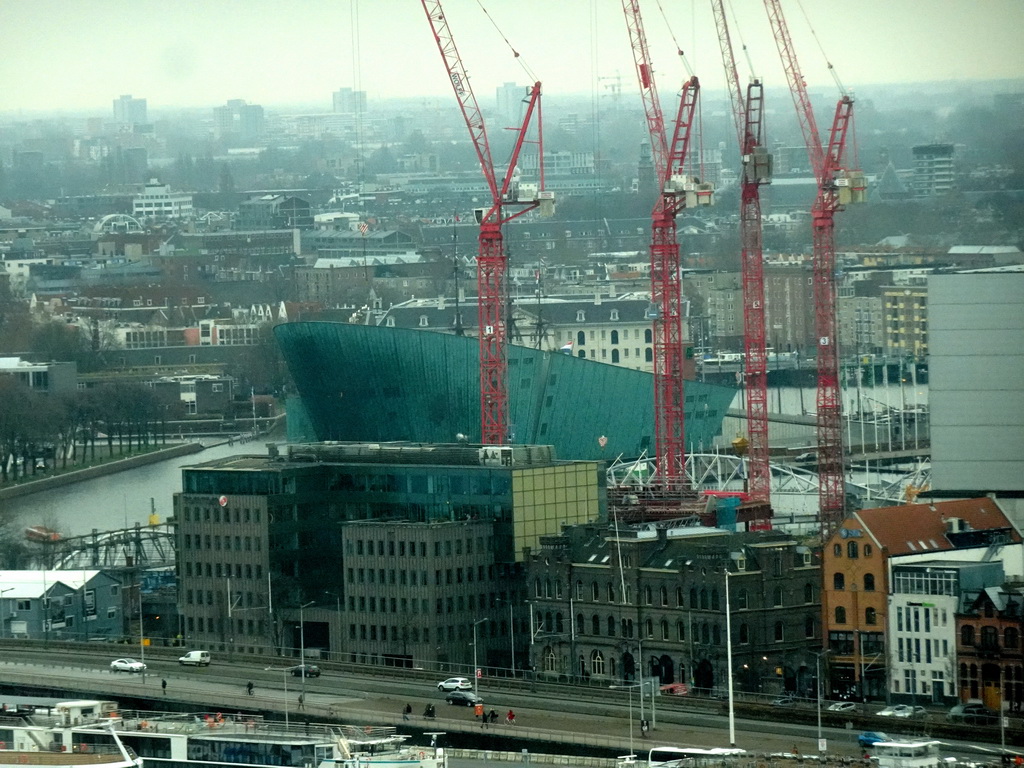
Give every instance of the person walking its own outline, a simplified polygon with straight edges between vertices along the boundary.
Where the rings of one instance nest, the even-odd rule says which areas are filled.
[[[167,683],[166,679],[162,679],[161,682],[161,686],[163,695],[166,696],[167,684]]]
[[[246,686],[247,695],[252,696],[254,695],[254,685],[252,681],[249,681]]]
[[[298,710],[300,711],[304,710],[304,694],[300,693],[298,697]]]
[[[646,739],[648,735],[649,727],[649,721],[643,718],[640,722],[640,730],[642,738]]]
[[[412,707],[410,703],[407,703],[404,708],[402,713],[403,719],[407,721],[410,720],[410,716],[412,712]]]
[[[515,725],[515,715],[514,711],[510,709],[507,714],[505,721],[507,725]]]

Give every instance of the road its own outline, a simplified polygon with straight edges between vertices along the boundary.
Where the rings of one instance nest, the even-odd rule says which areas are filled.
[[[403,670],[387,670],[387,676],[356,675],[325,670],[321,677],[305,681],[286,672],[293,660],[284,659],[214,664],[204,668],[179,666],[175,657],[148,655],[146,675],[109,672],[109,651],[23,651],[5,643],[0,670],[7,691],[14,685],[32,685],[68,698],[97,697],[121,701],[151,699],[142,708],[157,709],[161,699],[201,711],[257,711],[289,718],[305,717],[358,724],[392,725],[418,732],[434,730],[477,737],[485,735],[471,708],[447,706],[434,681],[403,677]],[[574,689],[563,687],[553,691],[500,690],[484,679],[479,687],[487,710],[496,709],[502,716],[510,707],[517,713],[517,726],[488,728],[488,737],[504,736],[571,744],[581,747],[612,749],[618,754],[636,753],[646,747],[639,730],[640,712],[638,697],[630,690]],[[717,712],[700,711],[682,697],[661,696],[653,716],[648,699],[643,715],[654,726],[647,742],[702,747],[728,747],[728,718]],[[817,754],[817,731],[812,711],[802,713],[812,724],[801,723],[786,709],[736,719],[737,746],[755,752]],[[874,717],[875,725],[844,728],[826,724],[821,733],[828,740],[828,754],[852,757],[862,754],[855,741],[859,730],[884,730],[892,736],[912,733],[913,724]],[[985,754],[968,741],[944,741],[943,755],[976,759]],[[437,706],[437,719],[428,721],[421,715],[428,702]],[[407,703],[412,706],[413,718],[406,724],[400,714]],[[304,711],[298,712],[298,696],[305,682]],[[246,696],[245,685],[254,682],[255,696]],[[139,656],[137,648],[125,646],[126,655]],[[999,744],[984,745],[990,756]],[[167,680],[166,694],[161,689],[161,680]],[[571,692],[572,702],[567,705],[566,692]]]

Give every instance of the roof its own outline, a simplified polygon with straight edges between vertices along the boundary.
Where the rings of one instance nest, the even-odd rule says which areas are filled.
[[[48,571],[26,570],[2,570],[0,574],[0,591],[5,599],[27,599],[38,598],[57,583],[61,583],[75,590],[79,589],[99,574],[100,570],[52,570]]]
[[[1022,538],[993,499],[984,497],[980,498],[860,510],[854,515],[881,546],[886,548],[890,556],[956,550],[956,543],[947,536],[947,521],[956,518],[965,522],[973,532],[980,531],[1009,529],[1010,542],[1020,543]]]

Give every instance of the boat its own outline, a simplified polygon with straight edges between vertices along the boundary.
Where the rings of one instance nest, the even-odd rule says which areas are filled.
[[[49,708],[41,708],[23,719],[23,728],[37,729],[41,735],[35,740],[42,745],[70,747],[78,754],[112,750],[117,744],[145,761],[146,768],[222,768],[226,762],[264,768],[447,768],[447,755],[441,747],[418,747],[404,743],[408,737],[389,726],[330,725],[272,721],[257,715],[202,712],[184,713],[120,709],[114,701],[85,700],[59,703]],[[79,768],[77,763],[42,763],[46,764]],[[127,765],[111,764],[110,768],[140,768]]]
[[[117,734],[108,727],[104,734],[106,740],[102,743],[89,744],[76,741],[69,734],[55,731],[49,723],[40,724],[30,721],[33,715],[23,710],[7,710],[6,705],[0,715],[0,768],[24,768],[28,766],[44,766],[48,768],[142,768],[143,762],[141,757],[123,743]]]
[[[871,746],[870,751],[873,759],[877,764],[879,768],[938,768],[948,763],[939,754],[939,748],[940,742],[935,740],[918,740],[914,741],[891,741],[877,742]]]
[[[30,526],[25,529],[25,537],[31,541],[40,542],[55,542],[61,540],[61,534],[53,529],[40,525]]]

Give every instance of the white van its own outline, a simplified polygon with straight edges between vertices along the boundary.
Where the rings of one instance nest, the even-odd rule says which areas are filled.
[[[184,656],[178,657],[179,664],[184,665],[209,666],[211,662],[211,657],[209,651],[196,650],[187,652]]]

